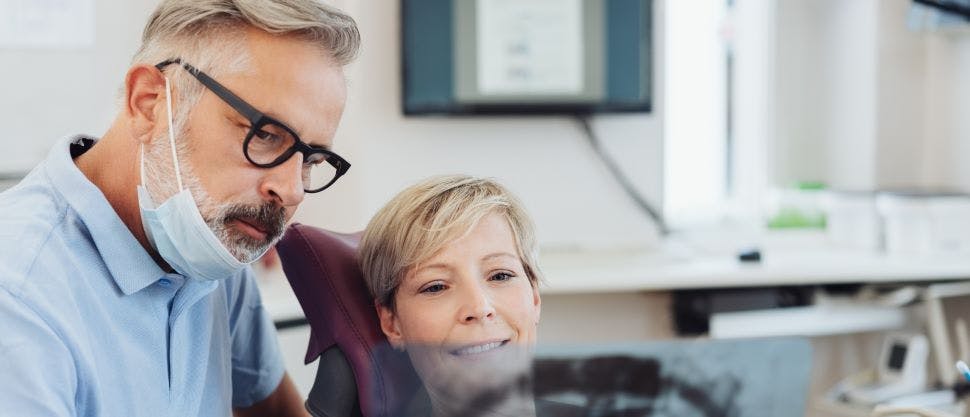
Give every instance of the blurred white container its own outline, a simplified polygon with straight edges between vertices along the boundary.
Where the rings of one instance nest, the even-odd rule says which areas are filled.
[[[829,190],[823,195],[821,204],[826,215],[826,233],[831,243],[835,246],[847,248],[869,250],[879,250],[882,246],[882,221],[876,206],[876,194],[871,191],[853,191]]]
[[[885,192],[878,195],[876,199],[876,205],[885,222],[885,246],[888,253],[895,254],[938,255],[943,254],[970,254],[970,196],[965,194],[912,192]]]

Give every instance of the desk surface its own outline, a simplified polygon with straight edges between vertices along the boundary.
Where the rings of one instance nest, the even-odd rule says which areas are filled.
[[[901,257],[862,251],[792,252],[764,252],[761,263],[741,263],[733,256],[714,256],[689,259],[673,259],[654,256],[644,253],[597,253],[551,254],[542,258],[541,263],[547,279],[544,293],[554,294],[667,290],[682,289],[850,283],[907,282],[970,279],[970,256],[924,257]]]
[[[789,247],[763,250],[761,263],[740,263],[733,255],[674,253],[664,250],[548,251],[542,253],[540,264],[546,278],[541,290],[546,295],[660,291],[684,289],[855,283],[921,282],[970,279],[970,255],[922,256],[895,256],[869,251],[853,251],[819,247],[808,250]],[[260,285],[265,305],[274,320],[284,320],[304,317],[301,310],[281,271],[276,270],[260,271]]]

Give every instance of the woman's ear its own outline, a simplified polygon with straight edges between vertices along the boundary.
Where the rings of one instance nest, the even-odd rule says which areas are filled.
[[[393,310],[387,306],[375,303],[378,316],[380,321],[381,329],[387,338],[392,347],[399,350],[403,350],[405,345],[398,320]]]
[[[541,299],[538,288],[538,284],[532,286],[533,295],[533,299],[535,315],[535,324],[538,325],[541,313]]]

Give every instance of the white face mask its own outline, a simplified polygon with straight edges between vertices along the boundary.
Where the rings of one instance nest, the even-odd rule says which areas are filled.
[[[166,92],[169,138],[179,192],[160,204],[156,204],[145,187],[144,150],[142,145],[141,166],[141,184],[137,189],[140,210],[144,229],[150,242],[164,260],[177,272],[189,278],[204,280],[216,280],[229,278],[249,264],[237,260],[217,237],[202,217],[194,198],[189,189],[183,186],[175,145],[172,116],[171,92],[169,82],[166,77]]]

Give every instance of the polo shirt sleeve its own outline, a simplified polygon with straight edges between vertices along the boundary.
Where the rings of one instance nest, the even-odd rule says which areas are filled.
[[[275,327],[264,307],[251,268],[246,268],[235,284],[235,293],[231,299],[230,324],[232,331],[232,383],[233,387],[232,402],[234,407],[248,407],[266,398],[276,390],[282,380],[285,369],[277,339]]]
[[[76,415],[75,395],[77,388],[77,374],[71,353],[54,331],[25,303],[4,288],[0,286],[0,406],[0,414],[14,416],[30,416],[47,417]]]

